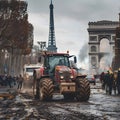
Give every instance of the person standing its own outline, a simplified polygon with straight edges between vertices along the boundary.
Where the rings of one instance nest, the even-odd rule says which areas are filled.
[[[117,78],[117,87],[118,95],[120,95],[120,68],[118,69]]]
[[[105,89],[105,73],[103,71],[100,76],[100,80],[102,85],[102,89]]]
[[[109,92],[109,82],[110,78],[109,71],[107,71],[107,73],[105,75],[104,81],[106,94],[110,93]]]
[[[114,75],[113,86],[114,93],[116,96],[117,86],[117,71],[114,71]]]
[[[20,75],[18,79],[18,89],[21,90],[24,78],[23,80],[23,78],[21,74]]]
[[[6,80],[10,88],[12,88],[12,79],[11,75],[7,75],[6,78]]]
[[[113,81],[113,75],[112,71],[107,71],[107,73],[105,77],[106,81],[105,79],[106,83],[106,94],[107,92],[110,96],[112,93]]]
[[[109,72],[110,77],[109,82],[109,93],[111,96],[113,87],[114,76],[112,71]]]

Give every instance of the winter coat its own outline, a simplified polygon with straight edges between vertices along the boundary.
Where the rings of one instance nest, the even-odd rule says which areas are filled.
[[[117,85],[120,85],[120,71],[118,71],[117,78]]]

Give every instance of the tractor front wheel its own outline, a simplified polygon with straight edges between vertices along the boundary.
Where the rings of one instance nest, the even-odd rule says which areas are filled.
[[[44,78],[40,80],[40,100],[46,100],[44,101],[51,100],[52,99],[53,93],[53,84],[51,79],[47,78]]]
[[[76,84],[76,99],[79,101],[88,101],[90,96],[90,86],[88,81],[84,78],[78,78]]]

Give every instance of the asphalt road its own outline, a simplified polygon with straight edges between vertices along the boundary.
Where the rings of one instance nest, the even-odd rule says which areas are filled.
[[[30,90],[22,90],[22,92],[20,94],[19,91],[14,99],[0,99],[0,120],[119,120],[120,118],[120,96],[112,94],[113,95],[108,95],[101,89],[101,85],[102,84],[98,83],[94,86],[95,85],[91,85],[91,93],[90,98],[88,102],[77,102],[76,100],[70,101],[65,101],[63,100],[63,96],[59,95],[54,95],[53,100],[54,101],[48,102],[42,102],[38,100],[33,99],[33,98],[32,94],[28,94],[32,91]]]

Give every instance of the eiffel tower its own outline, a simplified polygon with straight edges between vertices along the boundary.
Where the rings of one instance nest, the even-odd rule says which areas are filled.
[[[47,50],[53,52],[57,52],[57,50],[55,38],[54,24],[54,18],[53,9],[54,7],[52,3],[52,0],[51,1],[51,3],[49,7],[50,9],[50,20],[49,31],[49,35],[48,46]]]

